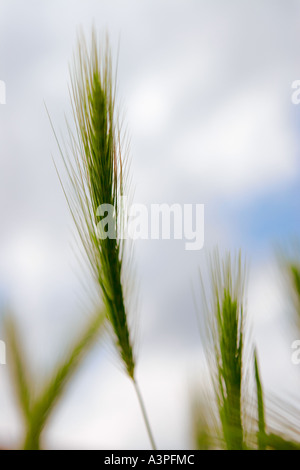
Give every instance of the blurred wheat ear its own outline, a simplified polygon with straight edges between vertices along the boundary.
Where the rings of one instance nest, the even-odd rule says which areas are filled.
[[[71,73],[71,96],[76,132],[72,132],[69,124],[70,151],[61,152],[71,190],[64,189],[69,205],[97,287],[102,295],[115,344],[124,367],[128,375],[133,382],[139,401],[152,446],[156,448],[142,398],[135,378],[135,356],[132,336],[129,328],[128,311],[124,294],[124,279],[128,277],[128,263],[124,261],[123,218],[122,207],[120,198],[125,195],[127,178],[126,169],[126,159],[124,161],[122,132],[115,107],[115,88],[112,71],[111,55],[107,39],[103,48],[99,47],[95,31],[92,32],[91,48],[87,47],[84,37],[80,35]],[[105,218],[99,221],[99,207],[105,204],[114,209],[106,229]]]
[[[5,315],[5,329],[7,340],[7,345],[9,352],[9,356],[10,360],[9,364],[9,368],[12,379],[17,400],[20,409],[22,413],[26,428],[30,427],[32,401],[34,392],[33,379],[29,369],[21,339],[21,336],[15,321],[14,316],[10,313]]]
[[[203,280],[202,285],[204,299],[205,319],[205,328],[201,328],[207,341],[207,347],[206,352],[216,400],[211,400],[211,406],[216,408],[210,413],[217,421],[207,429],[202,425],[207,442],[207,434],[210,440],[215,446],[231,450],[245,450],[249,449],[270,450],[294,450],[299,449],[300,435],[299,411],[287,402],[277,398],[266,401],[264,396],[257,351],[251,347],[248,354],[245,345],[249,340],[245,317],[245,300],[244,289],[246,269],[240,255],[233,260],[229,254],[222,260],[217,251],[211,259],[210,297],[205,290]],[[294,291],[297,305],[299,300],[299,271],[294,262],[288,265],[289,279]],[[256,388],[256,397],[253,396],[251,382],[253,372]],[[214,439],[221,433],[221,440]],[[253,424],[256,429],[255,436],[253,432]]]
[[[206,326],[206,332],[209,342],[207,352],[211,375],[216,397],[223,438],[227,450],[241,450],[245,448],[242,418],[243,414],[242,380],[243,370],[244,322],[244,301],[243,297],[244,287],[244,271],[240,254],[233,263],[229,255],[222,261],[217,251],[211,261],[211,281],[212,291],[209,300],[205,292]]]
[[[83,360],[94,344],[99,338],[103,331],[105,314],[101,311],[90,319],[88,324],[70,348],[68,353],[63,356],[61,360],[54,369],[49,379],[45,384],[42,390],[34,400],[31,407],[29,425],[27,431],[24,447],[25,450],[40,450],[40,444],[41,436],[46,424],[59,400],[61,399],[66,388],[73,376],[77,371]]]
[[[11,314],[6,318],[6,334],[10,360],[10,369],[12,373],[13,380],[19,406],[23,415],[26,429],[26,435],[24,445],[24,450],[39,450],[41,447],[41,435],[47,423],[57,404],[62,397],[71,379],[78,369],[86,355],[103,331],[105,314],[101,311],[91,317],[86,327],[69,348],[69,352],[64,355],[61,360],[55,367],[52,374],[44,385],[41,392],[37,392],[36,380],[32,376],[18,330],[16,322]]]

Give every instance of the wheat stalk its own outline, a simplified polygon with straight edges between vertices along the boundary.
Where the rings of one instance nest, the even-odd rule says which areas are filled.
[[[91,48],[88,48],[84,36],[80,35],[71,73],[71,100],[76,131],[72,133],[70,124],[68,127],[71,151],[60,149],[70,185],[71,191],[64,190],[83,247],[98,290],[102,295],[115,344],[125,370],[134,385],[152,447],[156,448],[140,390],[136,380],[135,369],[136,361],[132,335],[129,328],[128,311],[125,297],[124,279],[129,277],[128,264],[125,260],[125,244],[122,229],[124,221],[121,203],[121,198],[125,193],[128,176],[126,170],[127,162],[123,155],[123,141],[122,132],[117,115],[115,103],[115,88],[112,71],[111,55],[107,39],[104,48],[99,47],[95,31],[92,32]],[[112,234],[106,234],[105,225],[98,219],[99,207],[104,204],[113,208],[113,216],[110,220]]]
[[[260,375],[259,365],[258,361],[257,352],[255,349],[254,356],[254,367],[256,387],[257,399],[257,404],[258,426],[258,434],[257,438],[258,442],[258,450],[265,450],[266,444],[266,432],[265,415],[265,411],[263,391],[262,383]]]

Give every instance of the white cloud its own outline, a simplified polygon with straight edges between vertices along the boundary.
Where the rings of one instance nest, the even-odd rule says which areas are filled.
[[[176,164],[180,166],[181,170],[199,178],[199,184],[204,185],[207,192],[214,195],[240,196],[253,197],[278,185],[287,184],[295,178],[298,172],[296,135],[290,130],[287,109],[277,91],[270,83],[254,83],[252,89],[244,88],[233,93],[226,100],[215,107],[215,111],[206,119],[204,115],[198,124],[194,125],[192,129],[186,130],[174,145],[174,153],[176,157]]]

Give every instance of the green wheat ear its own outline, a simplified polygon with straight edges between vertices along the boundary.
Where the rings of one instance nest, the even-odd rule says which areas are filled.
[[[229,254],[222,261],[217,251],[211,259],[210,296],[201,284],[204,296],[205,322],[205,328],[201,328],[204,340],[208,338],[206,351],[216,400],[210,400],[204,411],[209,410],[209,406],[216,408],[211,410],[210,414],[213,419],[217,418],[216,424],[211,420],[208,430],[202,425],[202,439],[204,430],[207,443],[207,434],[215,447],[236,450],[254,449],[265,450],[298,450],[300,446],[300,424],[298,420],[299,410],[286,401],[282,401],[279,397],[265,399],[259,365],[258,357],[256,349],[248,355],[245,351],[247,331],[245,319],[245,302],[244,289],[246,269],[240,255],[233,260]],[[284,267],[289,273],[295,296],[299,301],[299,269],[294,261]],[[252,385],[246,394],[245,385],[251,385],[251,380],[245,378],[252,375],[251,368],[254,375],[256,390],[256,398],[252,394]],[[221,433],[220,445],[216,438]],[[256,429],[255,436],[253,432],[253,424]]]
[[[123,365],[128,375],[132,380],[136,390],[152,445],[155,447],[151,431],[135,376],[135,355],[132,336],[129,328],[128,311],[124,294],[124,280],[128,275],[128,264],[125,260],[122,228],[125,216],[122,212],[121,197],[125,195],[127,177],[126,170],[127,165],[123,158],[122,134],[115,106],[115,87],[113,78],[111,57],[108,41],[102,49],[98,44],[94,30],[92,34],[91,48],[87,47],[84,37],[80,35],[71,73],[71,97],[76,133],[71,132],[71,126],[68,126],[71,152],[61,152],[71,188],[71,192],[64,190],[97,287],[102,296],[113,335],[114,341]],[[105,239],[105,226],[99,224],[98,207],[108,203],[113,209],[113,217],[108,228],[110,233]]]
[[[117,119],[115,108],[115,88],[113,84],[111,58],[107,44],[103,56],[98,47],[95,34],[93,32],[91,50],[87,48],[84,38],[80,38],[71,74],[72,92],[72,103],[76,128],[76,136],[71,134],[72,158],[65,161],[73,191],[69,200],[71,209],[96,282],[102,293],[109,321],[113,329],[116,345],[129,376],[134,379],[135,359],[132,340],[129,331],[127,310],[125,305],[122,281],[123,273],[123,243],[120,224],[119,203],[123,190],[124,166],[121,160],[120,128]],[[99,218],[97,214],[98,207],[108,203],[114,210],[114,219],[109,222],[113,224],[114,238],[99,236]]]
[[[209,299],[205,294],[206,326],[206,334],[209,340],[209,344],[207,352],[211,375],[216,397],[223,438],[225,447],[230,450],[241,450],[245,448],[242,419],[244,407],[242,397],[243,356],[244,334],[244,270],[240,254],[234,262],[228,254],[223,262],[217,252],[211,260],[211,281],[212,291]]]

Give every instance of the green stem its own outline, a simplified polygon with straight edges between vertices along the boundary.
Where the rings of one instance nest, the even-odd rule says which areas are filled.
[[[145,424],[148,434],[151,444],[153,450],[157,450],[153,436],[150,425],[146,410],[142,396],[136,380],[133,377],[133,382],[134,386],[138,399],[142,413]]]

